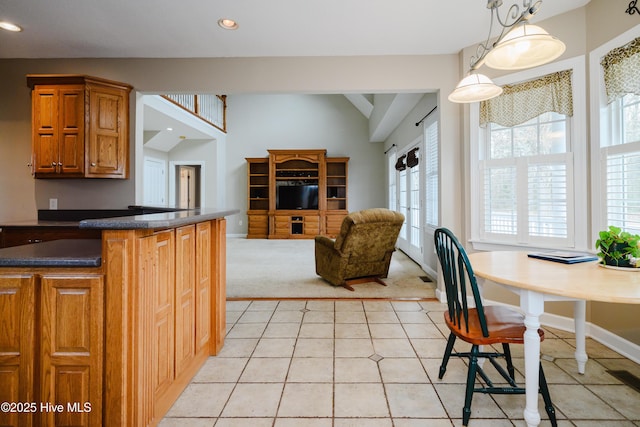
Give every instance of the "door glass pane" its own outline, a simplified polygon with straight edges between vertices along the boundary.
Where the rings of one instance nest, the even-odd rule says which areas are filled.
[[[405,217],[405,221],[401,229],[400,234],[400,238],[407,240],[407,236],[406,225],[408,216],[407,193],[407,169],[399,172],[399,210]]]
[[[420,173],[419,174],[420,165],[415,165],[411,170],[411,175],[410,179],[411,183],[411,224],[411,244],[416,247],[420,248],[420,231],[421,227],[420,218],[420,183],[419,179]]]

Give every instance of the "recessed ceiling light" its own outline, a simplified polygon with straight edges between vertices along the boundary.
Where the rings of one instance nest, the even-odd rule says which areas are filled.
[[[4,21],[0,21],[0,28],[8,31],[17,32],[21,32],[23,29],[21,27],[10,22]]]
[[[223,18],[218,20],[218,25],[222,28],[228,30],[234,30],[238,28],[238,24],[235,20]]]
[[[174,129],[170,127],[167,127],[166,129],[167,131],[171,131]]]

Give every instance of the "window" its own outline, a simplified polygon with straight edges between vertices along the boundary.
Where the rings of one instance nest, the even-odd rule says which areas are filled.
[[[472,241],[477,249],[489,249],[491,245],[504,245],[546,248],[575,248],[586,249],[586,239],[575,230],[586,230],[586,148],[584,142],[584,100],[572,90],[584,81],[584,70],[580,59],[576,58],[508,76],[500,84],[507,84],[503,95],[496,98],[497,102],[471,108],[471,118],[476,124],[471,133],[471,166],[474,173],[470,173]],[[542,75],[540,69],[550,73]]]
[[[640,233],[640,82],[638,77],[640,61],[640,25],[593,51],[590,56],[593,100],[592,132],[592,144],[594,153],[592,187],[594,188],[593,207],[594,214],[593,239],[597,237],[598,231],[606,229],[610,225],[614,225],[634,234]]]
[[[439,173],[438,164],[439,166],[438,149],[438,122],[436,121],[425,127],[425,150],[426,154],[425,159],[425,172],[426,178],[425,191],[426,195],[425,200],[425,221],[427,225],[435,228],[439,225],[438,210],[438,206],[439,196],[438,191],[439,179],[438,177]]]
[[[640,233],[640,95],[628,94],[610,103],[607,109],[610,133],[608,138],[601,139],[600,157],[605,161],[601,162],[603,179],[602,183],[606,200],[603,206],[606,226],[602,225],[601,229],[605,229],[609,225],[615,225],[631,233]]]
[[[572,162],[567,131],[569,117],[558,113],[545,113],[527,122],[510,128],[488,123],[485,132],[485,159],[481,161],[483,192],[481,213],[484,237],[496,240],[508,240],[518,243],[541,243],[545,240],[558,240],[567,245],[571,233],[568,217],[570,213]]]

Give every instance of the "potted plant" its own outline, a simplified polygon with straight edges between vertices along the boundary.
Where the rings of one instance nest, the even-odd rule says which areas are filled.
[[[633,235],[614,226],[609,226],[608,231],[599,231],[599,237],[596,242],[597,254],[605,265],[632,268],[640,267],[640,235]]]

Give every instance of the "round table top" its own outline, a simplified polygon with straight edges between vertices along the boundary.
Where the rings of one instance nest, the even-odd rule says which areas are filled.
[[[640,304],[640,269],[625,270],[604,268],[596,261],[572,264],[564,264],[551,261],[536,259],[528,257],[526,252],[510,251],[491,251],[468,254],[475,275],[499,283],[519,288],[555,295],[592,301],[636,304]]]

